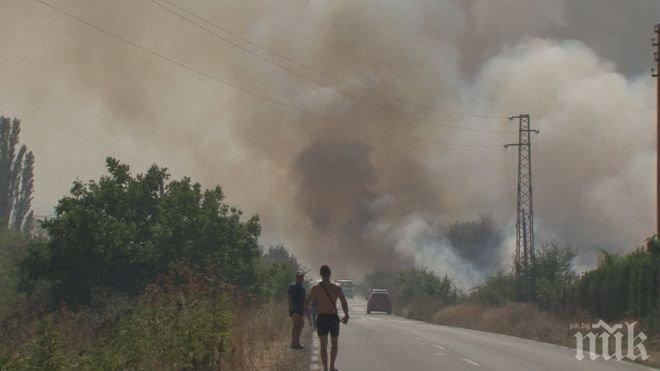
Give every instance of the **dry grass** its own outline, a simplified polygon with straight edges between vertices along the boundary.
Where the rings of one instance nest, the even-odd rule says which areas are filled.
[[[285,370],[292,371],[306,369],[309,365],[309,358],[307,352],[295,351],[289,348],[290,340],[291,323],[285,303],[270,303],[255,311],[246,311],[236,310],[232,327],[232,345],[230,350],[224,358],[222,369],[239,370]],[[305,331],[303,336],[309,336],[309,331]]]
[[[563,344],[572,339],[573,333],[568,329],[571,322],[580,321],[576,318],[564,318],[539,310],[535,305],[528,303],[510,303],[506,305],[495,307],[481,305],[477,303],[464,303],[446,307],[438,311],[431,321],[440,324],[468,328],[497,333],[505,334],[557,344]]]
[[[438,324],[503,334],[566,346],[572,348],[577,344],[574,335],[577,330],[570,330],[570,323],[594,323],[598,320],[584,313],[579,313],[572,315],[556,314],[539,310],[536,305],[529,303],[511,303],[501,306],[487,306],[473,302],[466,302],[440,309],[432,318],[432,322]],[[650,357],[644,364],[656,367],[660,366],[660,336],[653,335],[649,337],[644,344]],[[620,324],[626,321],[615,321]],[[634,319],[626,322],[634,323]],[[624,355],[626,350],[624,345]]]

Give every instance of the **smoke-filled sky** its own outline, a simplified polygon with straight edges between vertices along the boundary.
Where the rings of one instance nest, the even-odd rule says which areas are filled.
[[[140,173],[153,163],[169,167],[176,177],[188,175],[207,186],[222,185],[230,203],[263,217],[263,245],[284,243],[310,268],[329,261],[340,275],[358,275],[375,268],[395,268],[415,263],[456,278],[464,288],[479,282],[485,273],[454,250],[442,231],[455,219],[471,220],[490,212],[506,238],[493,269],[506,266],[513,247],[516,153],[500,145],[516,141],[516,124],[503,119],[510,114],[529,113],[540,134],[534,137],[533,161],[537,241],[573,245],[578,251],[578,269],[595,264],[595,246],[628,251],[654,233],[655,86],[650,74],[652,25],[660,20],[660,0],[579,0],[275,1],[169,0],[174,4],[234,34],[190,18],[217,35],[205,31],[149,0],[43,0],[70,13],[174,61],[214,77],[209,78],[124,43],[33,0],[1,0],[0,5],[0,114],[22,119],[22,139],[36,154],[36,188],[34,204],[37,214],[49,214],[75,178],[91,179],[103,174],[104,157],[114,155]],[[234,36],[245,38],[276,53],[271,54]],[[215,80],[222,80],[263,97],[252,95]],[[162,0],[160,4],[185,15]]]

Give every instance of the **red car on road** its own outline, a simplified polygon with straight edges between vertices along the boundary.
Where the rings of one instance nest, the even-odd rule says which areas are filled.
[[[388,314],[392,314],[392,306],[391,301],[389,297],[389,291],[386,289],[373,289],[371,294],[368,299],[367,306],[367,313],[369,314],[372,312],[385,312]]]

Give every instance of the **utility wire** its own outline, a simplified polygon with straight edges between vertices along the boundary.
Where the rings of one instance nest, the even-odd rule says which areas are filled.
[[[448,109],[436,106],[415,102],[390,94],[386,93],[354,83],[346,79],[338,77],[302,62],[300,62],[259,44],[251,40],[241,36],[234,32],[228,29],[210,21],[168,0],[160,0],[164,3],[184,13],[226,33],[257,48],[275,56],[288,62],[299,66],[340,83],[344,83],[358,89],[370,92],[394,100],[411,105],[455,115],[492,120],[498,120],[507,119],[507,117],[482,114],[467,113]]]
[[[264,56],[234,41],[229,38],[210,29],[200,24],[155,0],[149,0],[150,2],[198,28],[218,38],[267,63],[277,67],[304,80],[308,81],[339,94],[347,97],[365,105],[393,113],[403,117],[408,117],[416,120],[453,129],[476,132],[496,134],[511,134],[514,132],[508,131],[503,131],[471,128],[441,121],[430,119],[385,106],[377,104],[365,99],[341,90],[331,84],[326,84],[303,74],[292,70],[272,59]],[[215,27],[224,31],[224,29],[205,20],[175,5],[168,1],[164,1],[169,5],[178,9]],[[270,50],[260,47],[260,48],[272,54]],[[503,116],[496,119],[505,120]],[[330,77],[335,80],[341,80],[335,77]],[[323,74],[322,70],[317,72]],[[294,63],[298,64],[298,62],[292,61]],[[241,39],[239,36],[234,36]]]
[[[50,8],[59,13],[86,25],[100,32],[127,44],[146,53],[164,60],[181,68],[228,86],[247,94],[260,98],[273,104],[283,106],[304,115],[317,117],[327,121],[354,128],[364,130],[363,126],[352,123],[348,121],[337,119],[313,112],[259,93],[247,89],[190,66],[184,63],[153,50],[134,42],[71,13],[43,0],[34,0],[39,3]],[[448,146],[463,147],[501,147],[501,144],[478,144],[450,143],[430,139],[408,136],[397,135],[397,137],[408,140]]]

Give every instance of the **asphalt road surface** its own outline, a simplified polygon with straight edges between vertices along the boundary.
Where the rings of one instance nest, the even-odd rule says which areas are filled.
[[[366,314],[366,302],[362,300],[350,300],[351,319],[348,325],[341,325],[339,342],[340,348],[336,366],[339,371],[364,371],[445,370],[454,371],[467,370],[471,371],[492,370],[559,370],[563,371],[582,370],[612,371],[617,370],[648,370],[652,368],[626,362],[597,360],[592,362],[588,357],[581,361],[575,359],[575,349],[502,335],[465,329],[435,325],[384,314]],[[318,342],[318,336],[314,335],[310,353],[312,370],[322,370]]]

